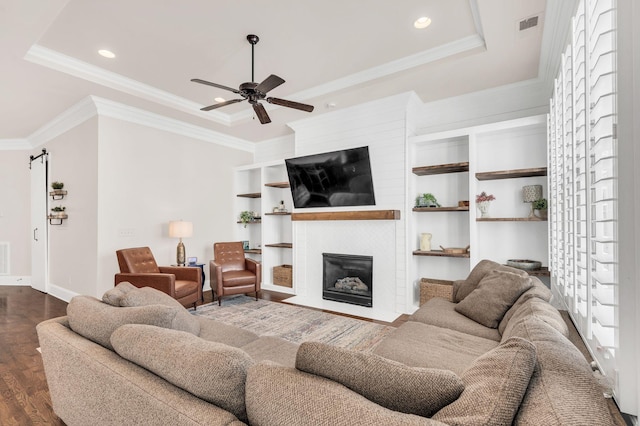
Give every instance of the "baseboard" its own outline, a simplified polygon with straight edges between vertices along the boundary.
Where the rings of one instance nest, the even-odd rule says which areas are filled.
[[[79,295],[79,294],[53,284],[49,284],[47,287],[47,293],[50,295],[55,297],[68,303],[74,297]]]
[[[31,286],[31,276],[0,276],[0,286]]]

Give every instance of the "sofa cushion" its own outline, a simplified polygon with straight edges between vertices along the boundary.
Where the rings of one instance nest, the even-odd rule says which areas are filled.
[[[415,321],[436,326],[459,331],[468,334],[488,339],[494,340],[498,343],[501,339],[501,335],[497,329],[486,327],[471,319],[455,311],[456,304],[442,298],[433,298],[428,301],[413,314],[408,321]]]
[[[265,363],[255,365],[249,369],[246,386],[246,401],[249,423],[253,425],[284,425],[307,426],[327,425],[348,426],[369,426],[374,425],[397,426],[444,426],[442,422],[413,415],[396,412],[383,407],[338,383],[328,379],[291,368]]]
[[[132,289],[126,292],[120,299],[120,306],[125,307],[132,307],[152,305],[162,305],[176,308],[178,312],[176,316],[177,328],[181,330],[187,331],[195,335],[199,335],[200,331],[200,323],[196,317],[190,313],[182,304],[172,297],[161,291],[151,287],[141,287]]]
[[[296,355],[299,345],[275,336],[262,336],[257,339],[241,347],[255,362],[269,361],[288,367],[294,367],[295,363]]]
[[[209,318],[202,316],[194,315],[198,320],[200,324],[200,332],[199,337],[205,340],[221,343],[231,346],[240,348],[245,345],[259,338],[257,334],[239,327],[231,325]]]
[[[503,334],[508,323],[512,316],[519,308],[523,304],[528,300],[532,298],[537,298],[548,303],[551,300],[552,296],[550,289],[545,286],[537,277],[530,276],[533,286],[522,294],[518,299],[505,314],[498,327],[499,334]]]
[[[578,349],[564,336],[546,322],[536,317],[532,316],[519,321],[514,327],[511,334],[528,340],[536,346],[537,362],[528,390],[521,404],[515,420],[515,424],[552,426],[559,425],[593,425],[606,426],[614,424],[600,388],[587,361]]]
[[[464,387],[461,379],[454,373],[447,370],[410,367],[374,354],[336,347],[320,342],[306,342],[301,344],[296,357],[296,369],[336,381],[374,402],[391,410],[428,417],[460,396]]]
[[[526,318],[533,317],[540,319],[548,324],[563,335],[568,337],[569,331],[566,323],[556,308],[548,303],[536,298],[531,298],[523,303],[512,316],[505,328],[502,338],[503,340],[515,335],[513,329],[519,322]]]
[[[475,266],[465,280],[453,281],[452,301],[456,303],[460,302],[474,290],[479,284],[482,279],[490,272],[495,270],[502,271],[511,272],[518,275],[524,276],[528,276],[527,272],[491,261],[492,260],[482,260]]]
[[[175,320],[179,310],[162,305],[153,305],[127,308],[115,307],[89,296],[74,296],[67,307],[67,314],[70,328],[76,333],[109,349],[113,350],[110,341],[111,334],[119,327],[125,324],[143,324],[154,325],[159,327],[179,329],[182,322]]]
[[[459,398],[436,413],[432,418],[447,424],[460,426],[491,425],[499,426],[512,424],[514,418],[529,384],[536,362],[536,355],[535,346],[526,340],[519,338],[511,338],[477,359],[468,370],[463,373],[461,377],[466,387]]]
[[[500,271],[496,270],[490,272],[481,280],[476,289],[455,306],[456,311],[487,327],[493,328],[497,328],[500,321],[508,310],[518,298],[523,293],[533,285],[529,276],[524,277],[507,271]]]
[[[119,327],[111,336],[111,343],[120,356],[141,366],[179,387],[234,414],[239,419],[246,420],[245,393],[246,370],[255,362],[244,351],[223,344],[206,341],[189,333],[146,325],[130,324]]]
[[[373,353],[413,367],[436,368],[450,370],[459,375],[465,371],[479,356],[498,346],[498,342],[467,334],[457,331],[412,321],[408,321],[393,331],[373,349]]]
[[[123,296],[130,291],[137,289],[134,285],[125,281],[120,283],[113,288],[104,293],[102,297],[102,301],[113,306],[120,307],[120,302]]]

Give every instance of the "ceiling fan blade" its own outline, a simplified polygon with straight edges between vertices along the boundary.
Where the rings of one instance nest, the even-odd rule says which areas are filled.
[[[262,93],[266,93],[284,83],[286,81],[281,78],[277,76],[272,74],[259,84],[256,86],[255,90]]]
[[[201,111],[209,111],[218,108],[228,105],[243,101],[246,99],[234,99],[232,100],[226,101],[215,104],[202,108],[201,107]]]
[[[275,98],[271,97],[266,99],[266,101],[273,104],[301,110],[308,112],[312,112],[314,110],[314,106],[300,103],[283,99]]]
[[[199,79],[191,79],[192,82],[194,82],[211,86],[225,90],[227,90],[238,94],[242,93],[239,90],[215,83],[214,83]]]
[[[263,105],[259,103],[253,103],[253,108],[259,120],[260,120],[261,124],[266,124],[271,122],[271,120],[266,111]]]

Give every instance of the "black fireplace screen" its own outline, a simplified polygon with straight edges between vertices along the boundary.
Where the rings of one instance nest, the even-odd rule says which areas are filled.
[[[328,300],[344,302],[368,307],[372,307],[372,268],[373,256],[368,256],[354,255],[327,253],[323,253],[323,299]]]

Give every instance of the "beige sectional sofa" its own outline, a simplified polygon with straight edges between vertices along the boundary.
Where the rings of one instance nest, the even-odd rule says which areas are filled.
[[[56,414],[68,425],[104,424],[311,425],[606,425],[613,424],[603,393],[582,354],[567,338],[567,326],[558,312],[549,303],[551,293],[540,281],[514,269],[482,260],[465,280],[453,282],[450,299],[432,298],[369,353],[343,349],[316,342],[295,345],[276,337],[262,336],[189,313],[166,295],[147,288],[138,289],[123,283],[105,294],[102,300],[79,295],[70,302],[66,317],[49,320],[37,325],[47,379]]]

